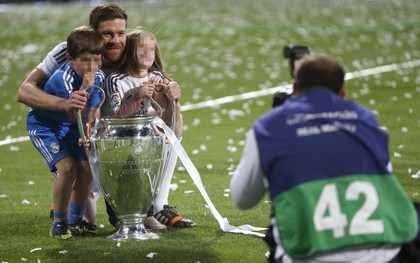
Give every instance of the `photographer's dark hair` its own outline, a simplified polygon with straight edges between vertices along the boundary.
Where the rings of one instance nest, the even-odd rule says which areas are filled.
[[[103,50],[103,44],[100,37],[91,27],[87,26],[82,26],[75,29],[68,35],[67,40],[67,51],[70,56],[74,59],[80,55],[86,53],[92,54],[101,55]]]
[[[299,61],[297,66],[295,70],[295,78],[296,84],[301,91],[306,91],[312,88],[319,87],[324,87],[329,89],[333,91],[337,94],[342,90],[344,84],[345,70],[344,66],[336,59],[330,56],[326,55],[309,55],[304,57]]]

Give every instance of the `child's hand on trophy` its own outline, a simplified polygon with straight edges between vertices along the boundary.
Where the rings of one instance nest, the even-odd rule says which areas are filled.
[[[148,81],[149,82],[156,85],[161,84],[163,84],[163,79],[161,77],[155,76],[151,76]]]
[[[142,100],[147,97],[152,97],[152,96],[154,92],[155,85],[149,82],[144,82],[142,86],[139,87],[135,95],[135,99],[139,101]]]
[[[95,83],[95,79],[96,75],[95,72],[86,72],[83,77],[82,86],[81,84],[80,90],[84,90],[90,87]]]
[[[84,140],[81,138],[79,138],[78,143],[79,146],[83,146],[85,149],[90,150],[91,146],[90,141],[89,139]]]
[[[174,81],[170,81],[167,79],[164,80],[166,86],[163,87],[163,92],[169,100],[179,100],[181,96],[181,89],[178,83]]]
[[[85,149],[90,150],[91,146],[90,140],[92,132],[92,128],[93,128],[95,122],[92,118],[91,114],[89,114],[88,120],[85,125],[87,126],[85,128],[86,132],[85,139],[81,138],[79,138],[78,143],[79,146],[83,146]]]

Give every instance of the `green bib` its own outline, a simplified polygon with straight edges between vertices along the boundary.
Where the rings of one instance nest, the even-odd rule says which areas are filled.
[[[415,238],[418,231],[417,215],[412,202],[408,199],[399,183],[393,175],[355,175],[328,179],[318,180],[301,184],[273,198],[273,209],[279,231],[282,246],[291,257],[298,259],[310,257],[322,252],[332,251],[343,247],[381,243],[403,244]]]

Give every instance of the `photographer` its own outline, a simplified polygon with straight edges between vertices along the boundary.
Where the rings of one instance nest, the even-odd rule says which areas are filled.
[[[257,205],[268,190],[272,203],[272,227],[266,238],[271,250],[269,261],[274,262],[398,262],[398,254],[402,245],[413,240],[418,232],[417,216],[412,203],[406,196],[400,184],[392,173],[388,150],[388,136],[379,126],[373,113],[355,102],[344,100],[343,88],[345,72],[344,68],[337,59],[324,55],[306,55],[299,63],[295,71],[294,94],[282,107],[275,108],[257,120],[248,134],[243,155],[231,181],[231,195],[234,203],[241,209],[247,209]]]

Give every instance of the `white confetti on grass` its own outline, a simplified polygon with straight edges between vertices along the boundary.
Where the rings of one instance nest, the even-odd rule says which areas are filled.
[[[200,145],[200,150],[203,151],[207,151],[207,146],[203,144]]]
[[[42,250],[42,248],[35,248],[31,250],[30,249],[30,253],[34,253],[33,252]]]
[[[146,255],[148,256],[145,257],[152,258],[158,254],[156,252],[152,252]]]
[[[393,96],[389,99],[393,102],[397,102],[398,101],[398,97],[397,96]]]
[[[11,151],[12,151],[16,152],[19,151],[19,147],[17,146],[12,146],[8,149]]]
[[[419,171],[415,174],[411,175],[411,178],[416,179],[420,178],[420,171]]]
[[[22,46],[21,52],[24,54],[28,54],[35,53],[39,48],[39,46],[34,44],[28,44],[23,47]]]
[[[245,112],[241,110],[229,110],[227,114],[230,120],[234,120],[238,117],[242,117],[245,116]]]
[[[23,201],[22,199],[22,204],[25,205],[31,204],[29,203],[31,202],[25,199]]]
[[[59,254],[64,254],[62,255],[68,254],[68,251],[67,250],[66,250],[59,251]]]
[[[233,146],[228,146],[227,149],[229,152],[236,152],[237,151],[237,147]]]
[[[393,155],[395,158],[400,158],[401,156],[401,154],[397,152],[394,152]]]
[[[0,194],[0,198],[7,198],[9,197],[5,194]]]
[[[234,171],[235,169],[235,165],[231,163],[227,169],[227,171]]]
[[[173,191],[177,190],[178,188],[178,186],[175,182],[174,184],[170,184],[170,190]]]
[[[200,123],[201,122],[200,119],[196,118],[195,118],[192,123],[192,126],[198,126]]]
[[[412,98],[412,94],[410,93],[404,93],[404,97],[407,99],[411,99]]]
[[[188,190],[184,191],[184,194],[189,194],[194,192],[194,190]]]
[[[215,118],[213,118],[211,122],[211,123],[217,125],[215,124],[220,124],[221,123],[221,119]]]

